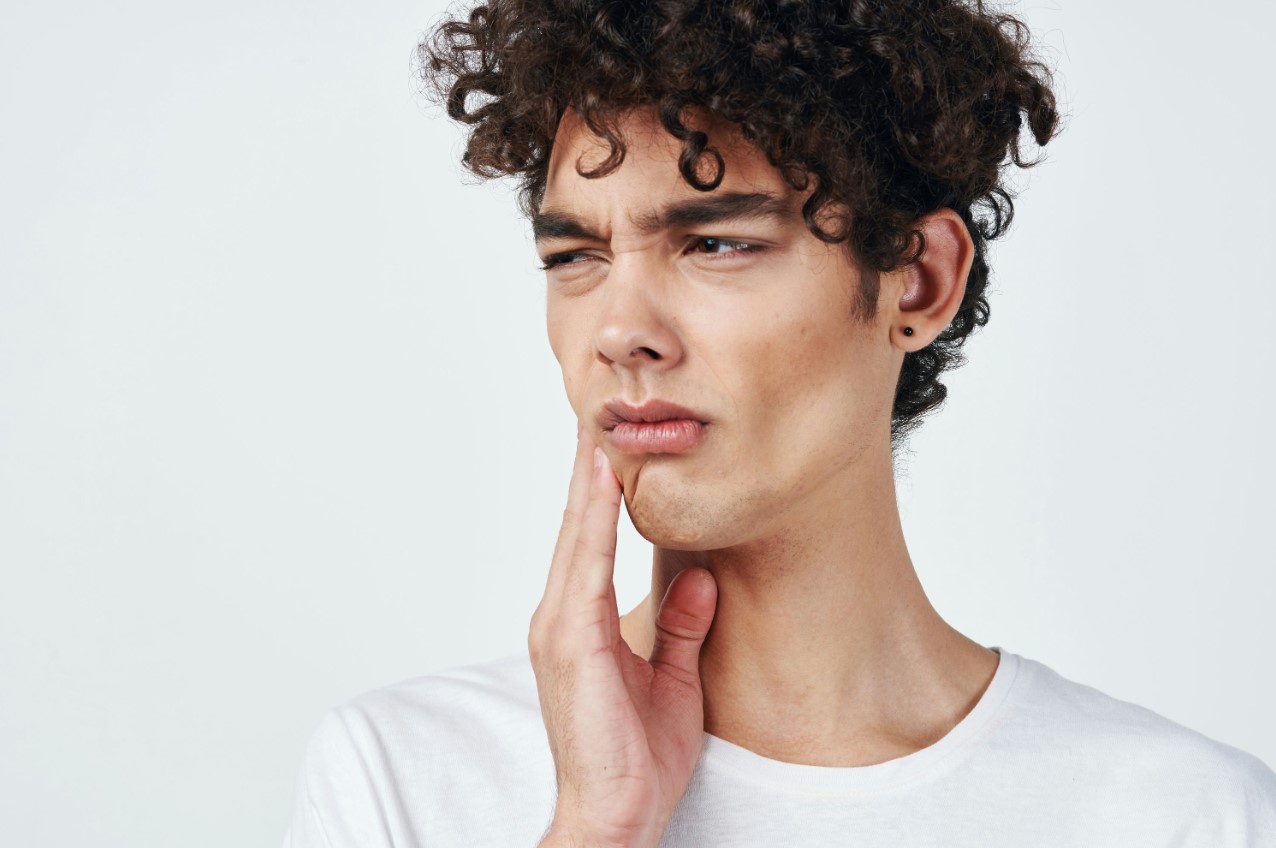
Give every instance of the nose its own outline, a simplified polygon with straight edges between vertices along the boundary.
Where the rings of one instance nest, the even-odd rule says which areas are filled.
[[[604,283],[594,335],[595,357],[605,364],[630,371],[655,369],[666,370],[674,366],[682,357],[681,343],[672,318],[672,294],[655,263],[636,253],[615,254]]]

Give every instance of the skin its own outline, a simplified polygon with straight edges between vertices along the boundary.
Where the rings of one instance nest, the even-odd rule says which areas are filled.
[[[706,731],[774,760],[828,766],[865,766],[904,756],[936,742],[971,710],[996,672],[997,655],[950,627],[930,605],[908,555],[896,502],[888,429],[894,388],[905,351],[922,349],[949,324],[960,304],[974,251],[968,234],[954,212],[940,209],[917,220],[928,245],[917,263],[880,275],[874,315],[855,307],[862,272],[841,247],[812,236],[798,212],[805,194],[788,187],[779,173],[729,125],[698,119],[727,166],[715,192],[698,192],[681,179],[676,165],[680,147],[646,111],[635,111],[620,123],[628,151],[622,167],[604,178],[585,179],[577,171],[605,158],[607,148],[568,110],[558,130],[537,225],[537,252],[547,264],[547,330],[580,429],[576,465],[544,597],[532,618],[529,645],[559,783],[559,802],[544,844],[656,845],[687,785]],[[703,441],[686,453],[625,455],[613,448],[597,417],[606,400],[640,404],[652,397],[682,404],[709,421]],[[639,533],[653,543],[652,592],[634,609],[620,617],[612,584],[616,526],[622,501]],[[735,194],[768,195],[770,213],[688,224],[667,210]]]

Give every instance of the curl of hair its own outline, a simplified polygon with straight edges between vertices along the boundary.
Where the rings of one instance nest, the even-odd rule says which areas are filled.
[[[479,177],[518,176],[522,210],[532,215],[543,196],[552,141],[563,113],[570,106],[610,148],[610,156],[582,176],[600,177],[618,168],[626,155],[617,120],[633,108],[653,107],[665,129],[683,144],[678,168],[689,185],[708,192],[721,182],[725,165],[704,134],[683,124],[688,107],[704,109],[738,126],[795,189],[816,183],[802,210],[808,229],[827,243],[845,243],[862,268],[886,272],[916,260],[926,248],[917,218],[946,206],[959,214],[970,232],[976,252],[960,308],[948,326],[926,347],[904,355],[890,422],[895,449],[948,394],[940,373],[965,363],[961,348],[972,331],[989,320],[987,242],[1004,234],[1013,217],[1012,195],[1003,178],[1010,164],[1026,169],[1038,163],[1024,157],[1020,140],[1025,127],[1039,147],[1055,136],[1060,122],[1048,67],[1034,57],[1026,24],[977,0],[491,0],[465,14],[453,14],[433,29],[417,47],[418,68],[428,93],[470,129],[463,163]],[[859,294],[856,312],[868,319],[876,312],[877,274],[869,273]],[[850,217],[825,214],[839,208],[850,210]]]

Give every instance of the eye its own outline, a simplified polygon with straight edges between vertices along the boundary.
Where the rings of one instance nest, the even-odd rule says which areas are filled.
[[[742,241],[712,237],[695,237],[690,241],[689,252],[700,252],[709,255],[722,255],[755,253],[763,250],[761,246]]]
[[[553,254],[545,258],[542,265],[537,266],[539,270],[548,271],[555,268],[573,264],[580,264],[580,262],[593,258],[590,254],[578,253],[561,253],[557,254]]]

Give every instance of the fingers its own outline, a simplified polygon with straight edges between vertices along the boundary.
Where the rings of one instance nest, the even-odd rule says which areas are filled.
[[[577,443],[572,475],[569,485],[568,497],[565,514],[571,513],[577,524],[588,498],[592,460],[592,453],[595,445],[591,434],[578,422]]]
[[[581,467],[583,445],[579,447],[569,502],[544,597],[531,619],[527,643],[535,669],[548,668],[565,659],[564,651],[581,656],[594,656],[613,648],[620,642],[619,617],[612,583],[621,487],[604,454],[586,434],[580,440],[589,445],[587,475]],[[583,478],[587,491],[585,495],[580,495],[580,482]]]
[[[568,497],[547,578],[546,589],[540,608],[556,608],[562,593],[562,584],[569,560],[575,547],[580,524],[588,498],[593,465],[594,441],[578,422],[578,438],[573,469],[569,485]]]
[[[708,569],[693,567],[680,572],[673,578],[657,613],[654,645],[650,661],[652,667],[666,672],[699,691],[700,687],[699,666],[700,650],[709,630],[716,610],[717,594],[716,582]]]
[[[579,594],[581,601],[606,600],[612,585],[617,535],[617,526],[621,493],[619,482],[601,448],[595,448],[589,498],[582,517],[573,553],[569,561],[566,579],[566,591]]]

